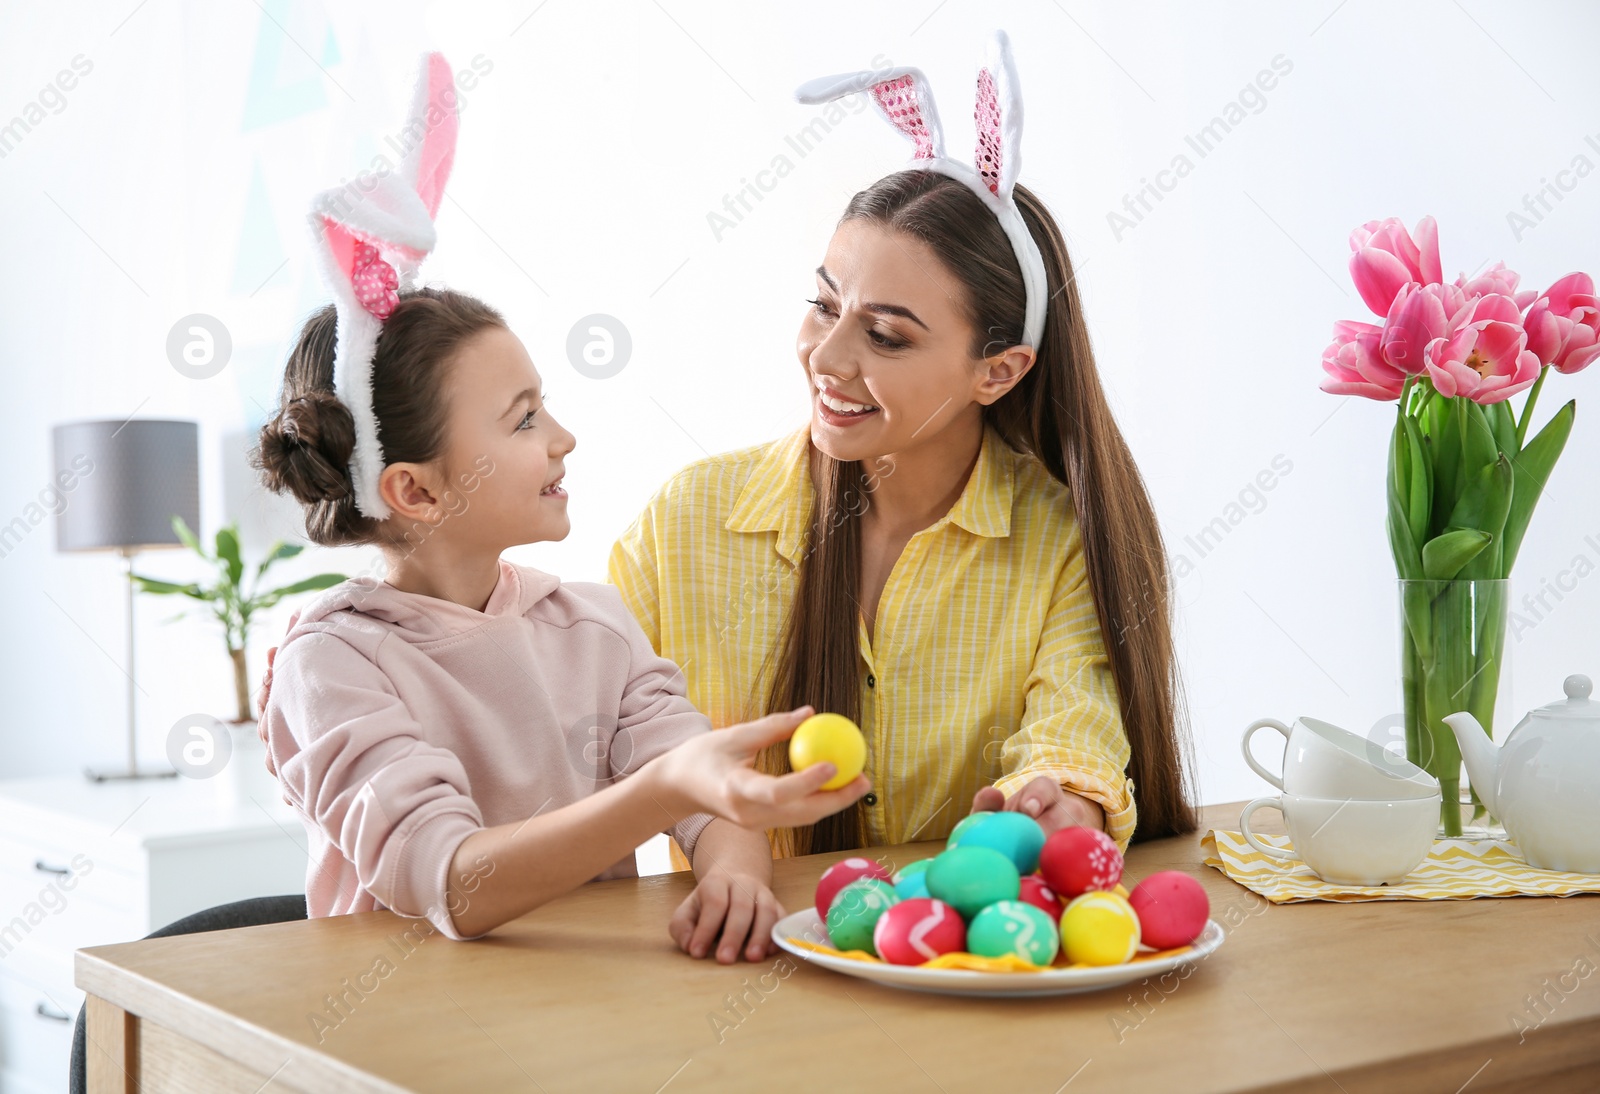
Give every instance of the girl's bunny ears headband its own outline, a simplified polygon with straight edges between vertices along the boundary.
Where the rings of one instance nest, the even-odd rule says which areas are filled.
[[[383,323],[398,304],[398,290],[411,288],[418,266],[436,245],[435,218],[453,162],[458,132],[458,108],[452,73],[441,53],[424,54],[406,125],[400,137],[406,153],[395,171],[365,172],[345,185],[317,194],[309,214],[323,276],[333,293],[336,310],[335,393],[354,418],[356,438],[351,463],[357,509],[365,517],[382,520],[391,514],[379,493],[378,482],[384,463],[373,404],[372,362]]]
[[[914,154],[908,167],[937,171],[967,184],[996,216],[1016,254],[1026,289],[1024,343],[1038,349],[1043,332],[1048,290],[1044,262],[1013,198],[1019,167],[1023,114],[1021,94],[1006,32],[996,31],[989,42],[987,61],[978,73],[975,115],[977,138],[974,168],[945,156],[937,108],[926,78],[917,67],[901,67],[823,77],[803,83],[794,93],[801,103],[818,104],[868,90],[879,113],[914,144]]]

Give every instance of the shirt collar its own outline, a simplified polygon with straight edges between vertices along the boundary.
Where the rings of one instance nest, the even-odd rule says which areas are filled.
[[[809,476],[810,423],[769,447],[759,460],[735,502],[724,527],[735,532],[777,531],[777,551],[792,563],[797,563],[812,517],[815,495]],[[960,496],[946,515],[927,530],[933,531],[950,522],[978,536],[1008,537],[1014,492],[1016,453],[991,425],[986,424],[978,458]]]

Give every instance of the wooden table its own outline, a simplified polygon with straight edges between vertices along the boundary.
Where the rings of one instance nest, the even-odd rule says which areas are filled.
[[[1228,937],[1221,949],[1183,975],[1085,995],[1029,1000],[956,998],[892,990],[807,965],[786,955],[728,967],[683,956],[668,941],[665,923],[693,882],[678,874],[590,884],[473,943],[453,943],[425,924],[381,912],[92,948],[77,953],[77,983],[89,993],[90,1091],[261,1091],[423,1091],[900,1090],[1088,1092],[1248,1090],[1575,1091],[1600,1087],[1600,897],[1482,899],[1473,901],[1270,904],[1200,862],[1199,835],[1135,846],[1126,871],[1134,880],[1159,869],[1180,869],[1202,880]],[[831,854],[777,863],[775,890],[790,911],[804,906]],[[1203,827],[1237,827],[1238,803],[1204,809]],[[903,863],[939,850],[928,843],[885,849],[885,862]]]

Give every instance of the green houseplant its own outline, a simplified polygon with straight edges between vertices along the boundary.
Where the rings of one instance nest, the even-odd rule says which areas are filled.
[[[204,610],[221,623],[229,657],[232,664],[237,712],[234,720],[241,722],[253,721],[246,651],[252,617],[292,595],[329,588],[346,580],[346,575],[337,573],[320,574],[264,592],[260,587],[265,573],[276,563],[297,556],[304,548],[277,540],[262,561],[255,566],[246,586],[246,565],[241,555],[237,525],[231,523],[216,532],[214,550],[208,551],[181,517],[173,518],[173,527],[183,543],[216,571],[213,581],[182,584],[163,581],[135,574],[131,577],[140,591],[160,595],[185,596],[204,605]]]

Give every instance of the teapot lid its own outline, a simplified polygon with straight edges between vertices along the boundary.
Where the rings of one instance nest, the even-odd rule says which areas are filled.
[[[1533,713],[1560,718],[1600,719],[1600,702],[1591,701],[1592,682],[1588,676],[1581,674],[1574,674],[1567,677],[1562,684],[1567,698],[1537,708]]]

